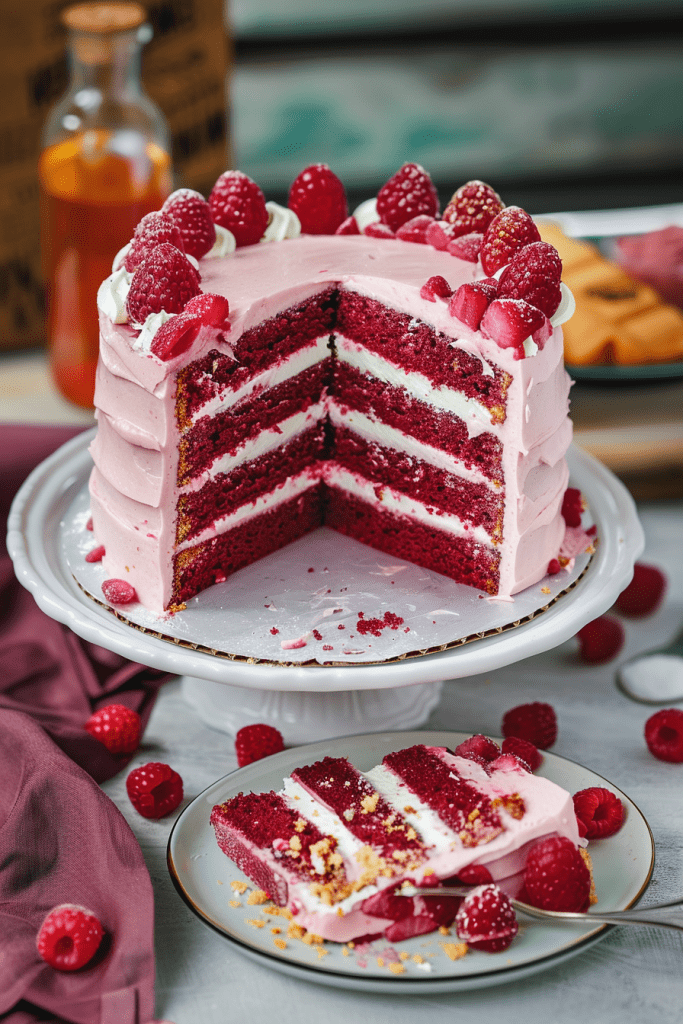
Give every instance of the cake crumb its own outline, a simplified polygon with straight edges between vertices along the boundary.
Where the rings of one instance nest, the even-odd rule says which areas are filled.
[[[440,943],[440,944],[446,955],[450,960],[455,961],[465,956],[468,950],[468,945],[464,942],[457,943]]]
[[[549,594],[551,593],[551,589],[549,587],[545,586],[541,588],[541,593],[545,594]]]
[[[282,929],[280,927],[276,926],[271,928],[271,933],[275,935],[277,935],[281,934]]]
[[[579,847],[579,852],[589,871],[590,877],[590,882],[589,905],[594,905],[598,903],[598,899],[595,888],[594,881],[592,859],[587,849]]]
[[[233,880],[230,884],[233,891],[239,895],[241,895],[249,888],[248,884],[242,881],[237,880]]]
[[[394,962],[389,964],[389,971],[396,975],[400,975],[405,973],[406,969],[402,963],[398,963]]]
[[[218,879],[217,882],[218,885],[222,885],[224,884],[222,880]]]
[[[247,905],[261,905],[269,902],[268,894],[262,890],[253,890],[247,898]]]
[[[263,928],[265,925],[265,921],[258,919],[247,919],[246,923],[256,928]]]
[[[242,906],[241,902],[238,900],[233,899],[229,901],[229,905],[234,908],[238,908]]]
[[[350,949],[354,949],[355,947],[355,942],[352,940],[350,940],[347,944],[348,948]]]
[[[287,948],[287,944],[284,939],[277,938],[273,940],[275,945],[278,949],[283,950]]]
[[[421,964],[425,962],[424,959],[421,954],[417,953],[415,953],[412,957],[412,961],[417,964]]]
[[[410,957],[410,955],[406,950],[399,952],[399,960],[404,961],[408,960]]]
[[[451,934],[450,929],[442,925],[442,926],[439,927],[439,933],[446,936]]]
[[[385,963],[384,959],[381,957],[377,957],[377,964],[379,967],[383,967]]]
[[[343,946],[342,949],[342,955],[346,957],[350,956],[350,952],[351,952],[347,946]]]
[[[329,951],[323,946],[317,943],[315,947],[317,953],[318,959],[322,959],[326,956],[329,955]]]
[[[293,922],[288,926],[287,937],[289,938],[302,940],[305,934],[305,930],[303,927],[296,924]]]
[[[374,813],[377,807],[379,799],[379,792],[375,791],[373,794],[364,796],[361,801],[361,805],[362,809],[361,813],[365,814]]]
[[[306,825],[306,821],[302,818],[300,818],[295,821],[294,826],[295,831],[299,833],[304,832]],[[291,846],[291,840],[290,843]]]

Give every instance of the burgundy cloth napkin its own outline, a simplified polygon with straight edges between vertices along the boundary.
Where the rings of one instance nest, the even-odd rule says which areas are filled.
[[[29,593],[16,581],[5,545],[6,520],[13,495],[34,466],[76,433],[79,429],[0,424],[0,742],[0,1019],[15,1024],[59,1019],[78,1024],[144,1024],[153,1013],[153,900],[150,880],[138,844],[119,811],[96,785],[123,769],[130,758],[112,755],[82,727],[94,709],[109,703],[121,703],[138,711],[146,725],[159,686],[169,677],[81,640],[66,627],[42,614]],[[110,947],[96,964],[70,975],[52,970],[36,955],[35,936],[44,917],[54,905],[67,902],[85,905],[99,916],[107,932]]]

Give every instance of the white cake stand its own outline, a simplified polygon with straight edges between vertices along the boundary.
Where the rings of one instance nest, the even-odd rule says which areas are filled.
[[[288,744],[310,742],[334,736],[412,728],[422,725],[438,702],[443,680],[487,673],[559,645],[611,606],[630,579],[635,561],[644,548],[644,538],[632,498],[617,478],[591,456],[572,446],[568,454],[572,485],[580,488],[588,501],[601,543],[579,583],[539,617],[510,630],[447,651],[380,665],[309,666],[258,664],[228,660],[161,640],[117,619],[107,609],[93,602],[77,585],[64,560],[61,542],[66,514],[78,492],[86,485],[92,464],[87,449],[91,433],[75,437],[35,469],[15,497],[9,518],[8,547],[18,578],[46,614],[69,627],[82,638],[143,664],[184,677],[184,695],[207,724],[230,733],[251,722],[268,722],[279,728]]]

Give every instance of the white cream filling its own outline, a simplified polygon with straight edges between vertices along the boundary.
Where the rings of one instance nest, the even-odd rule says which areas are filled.
[[[391,806],[402,814],[406,820],[416,831],[426,847],[430,848],[430,855],[444,853],[463,846],[457,834],[442,821],[437,814],[402,782],[398,776],[380,764],[365,774],[373,787],[378,790]],[[408,812],[407,807],[413,808]]]

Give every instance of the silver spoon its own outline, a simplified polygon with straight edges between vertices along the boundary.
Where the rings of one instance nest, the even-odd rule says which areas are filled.
[[[626,911],[602,912],[563,912],[544,910],[515,899],[510,899],[514,908],[528,916],[548,921],[593,922],[612,924],[632,924],[651,925],[683,931],[683,898],[667,903],[652,905],[646,908]],[[424,888],[406,884],[396,890],[394,894],[408,897],[432,895],[465,897],[473,891],[473,887],[456,887],[446,886],[439,888]]]
[[[617,687],[630,699],[648,705],[665,705],[683,700],[683,631],[681,631],[668,646],[641,653],[620,666],[616,675]]]

